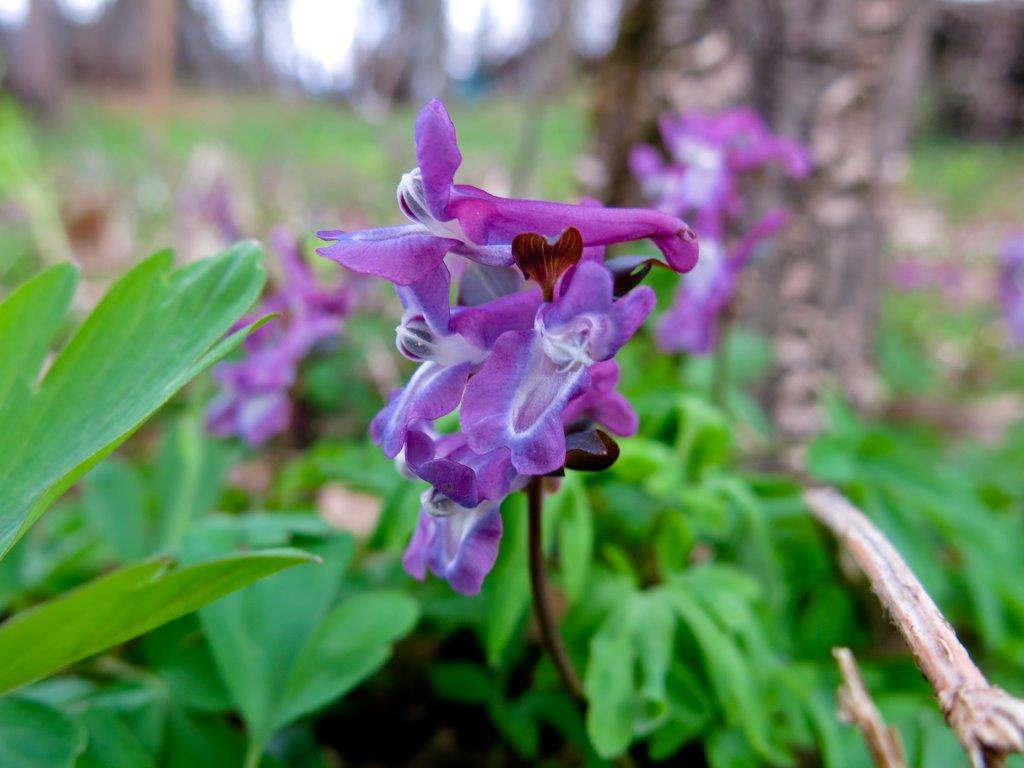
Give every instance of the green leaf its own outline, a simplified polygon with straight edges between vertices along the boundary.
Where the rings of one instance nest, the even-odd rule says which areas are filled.
[[[147,667],[153,671],[164,683],[175,700],[191,709],[206,712],[226,711],[231,709],[231,698],[213,660],[212,655],[196,614],[190,614],[148,633],[140,642],[138,650]]]
[[[559,491],[547,500],[548,509],[556,521],[559,560],[564,588],[570,604],[575,603],[582,595],[588,579],[592,560],[594,539],[592,511],[582,480],[575,474],[567,474]]]
[[[243,242],[221,255],[171,271],[172,253],[163,251],[139,264],[112,287],[55,361],[36,389],[13,387],[0,406],[0,557],[14,544],[57,497],[111,451],[185,383],[240,342],[245,330],[216,343],[258,296],[264,280],[258,245]],[[0,316],[18,315],[17,332],[0,335],[0,359],[13,358],[28,366],[2,376],[32,382],[37,376],[38,340],[26,347],[18,339],[33,322],[54,325],[54,304],[43,317],[34,314],[29,322],[9,304],[21,291],[0,305]]]
[[[271,550],[229,556],[192,566],[169,569],[168,562],[159,560],[140,563],[98,578],[58,598],[23,612],[0,626],[0,692],[8,691],[43,677],[71,663],[123,642],[208,603],[232,591],[285,568],[312,560],[309,555],[293,550]]]
[[[390,656],[392,643],[408,634],[418,619],[419,607],[414,599],[400,592],[384,590],[357,595],[343,602],[327,616],[298,655],[271,729],[278,730],[301,716],[342,696],[378,669]]]
[[[207,716],[199,717],[177,706],[172,706],[168,713],[166,734],[160,764],[166,768],[220,768],[243,765],[245,750],[245,739],[240,730],[226,721]]]
[[[155,768],[155,763],[138,738],[125,721],[114,711],[106,708],[90,706],[77,716],[77,721],[88,731],[88,745],[86,750],[75,764],[76,768]]]
[[[774,764],[786,763],[786,758],[771,741],[769,725],[759,692],[755,670],[732,634],[720,625],[712,614],[693,594],[693,579],[674,578],[666,590],[671,597],[672,607],[692,634],[700,649],[711,686],[729,724],[743,731],[751,746],[766,760]],[[723,569],[713,572],[717,576],[724,576],[727,572]]]
[[[0,403],[5,402],[12,394],[15,387],[26,388],[30,387],[42,364],[54,336],[62,323],[72,298],[77,280],[77,271],[72,264],[61,264],[46,270],[17,289],[0,304]]]
[[[351,537],[328,534],[319,539],[291,538],[323,560],[321,567],[279,574],[202,609],[199,613],[214,659],[235,704],[248,727],[251,749],[261,749],[275,730],[285,703],[283,699],[298,658],[323,622],[340,583],[343,572],[355,549]],[[289,536],[282,515],[258,525],[248,518],[237,520],[212,518],[190,530],[183,543],[184,556],[188,561]],[[307,516],[290,515],[300,521]]]
[[[634,593],[610,612],[591,640],[591,650],[584,680],[584,687],[588,702],[587,730],[596,751],[601,757],[609,758],[623,753],[635,737],[650,733],[663,723],[669,712],[666,683],[676,622],[671,606],[662,590]]]
[[[155,470],[154,483],[157,502],[157,529],[155,537],[155,547],[160,550],[173,549],[180,541],[189,524],[215,507],[221,489],[223,475],[227,468],[228,458],[224,443],[208,439],[202,412],[193,412],[178,418],[166,434],[162,451]]]
[[[466,662],[434,663],[428,670],[434,687],[440,696],[455,701],[476,704],[486,704],[499,694],[497,683],[493,676],[486,668]]]
[[[504,530],[501,549],[494,568],[485,581],[481,598],[484,602],[486,612],[483,631],[484,644],[488,662],[492,667],[497,666],[523,620],[530,603],[530,588],[528,567],[526,498],[524,494],[516,493],[504,501],[502,508]]]
[[[146,488],[138,472],[128,464],[111,457],[93,470],[83,482],[83,505],[85,513],[93,529],[109,544],[118,560],[123,563],[139,559],[151,553],[151,540],[149,504]]]
[[[73,768],[76,758],[86,747],[85,731],[71,719],[59,711],[43,703],[19,698],[6,697],[0,700],[0,764],[6,768]]]

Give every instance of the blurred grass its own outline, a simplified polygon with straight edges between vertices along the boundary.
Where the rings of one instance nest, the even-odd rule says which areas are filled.
[[[372,215],[397,215],[392,195],[400,173],[415,165],[412,129],[415,112],[412,107],[399,107],[378,120],[370,120],[348,107],[313,101],[294,102],[234,97],[229,101],[208,96],[183,96],[168,117],[158,120],[147,118],[134,104],[84,98],[68,109],[68,119],[42,133],[44,155],[55,169],[75,169],[87,157],[102,157],[118,175],[138,176],[151,169],[167,169],[173,176],[201,146],[218,145],[248,167],[290,174],[293,182],[362,206]],[[536,194],[559,199],[573,197],[576,186],[574,164],[586,141],[587,127],[582,98],[575,97],[553,103],[538,114],[527,112],[521,103],[508,99],[450,105],[466,164],[459,181],[481,185],[487,180],[504,179],[515,158],[525,122],[541,119]]]
[[[1024,137],[1001,143],[973,141],[932,130],[918,137],[911,148],[908,187],[909,193],[926,198],[937,204],[952,223],[957,224],[983,216],[995,219],[1014,219],[1024,224],[1024,198],[1020,193],[1024,186]]]

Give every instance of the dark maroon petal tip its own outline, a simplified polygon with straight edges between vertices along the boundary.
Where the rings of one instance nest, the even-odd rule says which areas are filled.
[[[566,447],[565,468],[580,471],[601,471],[613,465],[619,456],[620,450],[616,441],[604,431],[596,429],[588,429],[584,431],[571,433],[566,436]]]
[[[527,278],[541,285],[545,301],[552,301],[555,284],[564,272],[578,263],[582,255],[584,245],[580,230],[569,226],[554,243],[541,235],[534,233],[524,233],[514,236],[512,243],[512,253],[516,264]]]

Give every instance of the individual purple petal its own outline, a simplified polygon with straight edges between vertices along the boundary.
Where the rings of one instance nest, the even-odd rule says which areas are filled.
[[[434,440],[424,432],[413,429],[408,432],[406,448],[406,460],[408,468],[414,475],[430,483],[434,489],[449,499],[464,507],[474,507],[486,500],[501,500],[511,491],[518,478],[510,460],[509,452],[503,448],[484,454],[479,454],[471,450],[463,434],[449,435]]]
[[[518,268],[489,266],[475,262],[460,262],[463,266],[459,283],[458,304],[467,307],[479,305],[520,291],[525,285],[525,279]]]
[[[423,107],[416,120],[414,132],[417,162],[422,176],[424,197],[427,209],[436,220],[443,221],[453,218],[445,213],[454,181],[454,177],[463,159],[457,145],[455,126],[442,102],[435,97]]]
[[[472,364],[466,363],[450,366],[434,362],[427,362],[422,364],[404,388],[394,393],[387,404],[371,423],[371,435],[389,458],[394,458],[403,448],[409,426],[415,421],[420,419],[432,421],[453,411],[459,404]]]
[[[461,423],[471,449],[477,453],[487,453],[504,447],[510,449],[512,465],[523,475],[543,475],[558,469],[564,460],[565,442],[561,414],[566,404],[588,383],[586,366],[559,367],[545,352],[541,336],[535,331],[512,331],[501,336],[481,370],[470,379],[463,400]]]
[[[396,292],[407,316],[418,316],[423,318],[430,330],[436,334],[447,334],[450,329],[450,288],[451,280],[449,271],[442,261],[438,266],[406,286],[396,286]]]
[[[489,501],[473,509],[460,509],[445,517],[437,517],[422,509],[418,525],[403,558],[404,569],[416,578],[422,580],[428,567],[436,576],[446,579],[455,590],[465,595],[474,595],[479,593],[484,579],[493,567],[496,560],[503,527],[498,504]]]
[[[590,368],[590,385],[579,395],[568,403],[563,414],[563,425],[569,426],[584,419],[595,421],[617,435],[625,437],[635,434],[639,426],[638,417],[628,400],[620,393],[615,390],[620,375],[619,366],[613,359],[597,363]]]
[[[584,263],[577,268],[567,289],[553,304],[545,306],[539,317],[546,331],[549,351],[553,343],[568,354],[570,347],[586,345],[585,355],[592,361],[604,360],[613,356],[635,333],[653,308],[656,300],[652,290],[644,286],[638,287],[619,300],[613,300],[613,276],[608,269],[595,263]]]
[[[408,430],[405,453],[407,466],[413,474],[431,484],[434,489],[460,505],[466,507],[475,507],[483,501],[475,472],[471,467],[445,456],[435,456],[434,441],[422,431]]]
[[[650,238],[662,251],[675,270],[685,272],[696,264],[698,250],[696,234],[682,220],[661,212],[643,209],[606,208],[543,201],[500,198],[468,185],[456,185],[447,210],[459,223],[466,236],[475,243],[483,245],[510,243],[515,236],[523,232],[534,232],[549,238],[558,237],[568,226],[579,230],[586,246],[599,246]]]
[[[353,232],[337,231],[322,231],[317,233],[319,238],[334,244],[317,248],[318,254],[358,273],[379,276],[399,285],[409,285],[438,266],[448,251],[460,244],[459,240],[437,236],[420,225],[412,224]]]
[[[486,350],[491,348],[499,337],[507,331],[518,330],[527,330],[533,327],[535,317],[542,302],[539,287],[533,286],[525,290],[474,307],[456,308],[452,318],[452,330],[479,348]]]

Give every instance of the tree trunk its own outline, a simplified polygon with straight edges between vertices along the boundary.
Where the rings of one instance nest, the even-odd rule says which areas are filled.
[[[165,106],[169,103],[175,84],[176,60],[177,0],[148,0],[147,26],[146,30],[147,48],[145,66],[145,80],[147,97],[155,107]]]
[[[62,95],[64,82],[62,62],[59,53],[60,14],[54,0],[32,0],[23,30],[16,36],[13,48],[14,57],[11,63],[11,80],[15,91],[24,102],[44,113],[50,113],[58,107]]]
[[[748,281],[751,289],[741,313],[766,333],[774,350],[774,366],[762,397],[782,438],[803,440],[821,429],[820,394],[833,385],[864,408],[878,400],[871,354],[883,267],[887,204],[902,167],[910,115],[922,72],[933,0],[663,0],[663,9],[641,1],[627,7],[621,37],[607,64],[596,110],[598,152],[605,170],[605,184],[599,189],[613,202],[628,200],[635,188],[624,165],[630,144],[654,137],[654,118],[664,107],[717,110],[740,103],[756,106],[779,134],[804,142],[811,150],[816,169],[810,179],[794,184],[773,173],[761,180],[750,204],[756,211],[781,202],[792,212],[792,223]]]

